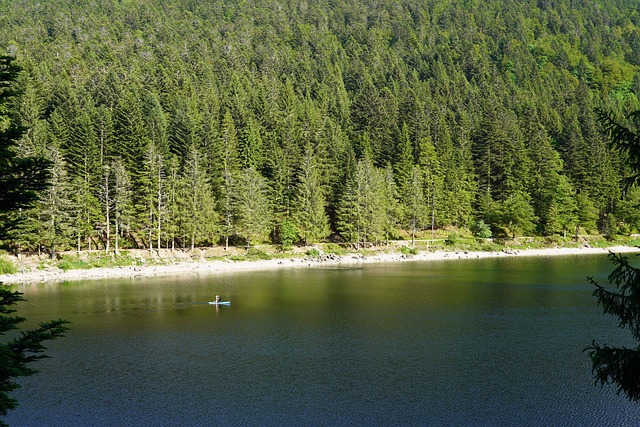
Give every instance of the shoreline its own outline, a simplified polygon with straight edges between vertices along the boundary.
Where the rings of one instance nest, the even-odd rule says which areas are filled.
[[[356,253],[344,255],[324,254],[314,258],[282,258],[266,260],[248,261],[214,260],[184,261],[172,264],[141,266],[115,267],[69,270],[65,271],[60,269],[28,271],[17,273],[0,275],[0,283],[7,285],[42,283],[56,283],[72,281],[130,278],[144,278],[191,275],[205,275],[236,272],[332,266],[348,266],[381,263],[431,261],[522,256],[553,256],[586,255],[616,253],[640,253],[640,248],[628,246],[613,246],[606,248],[594,248],[590,247],[572,248],[519,249],[487,252],[455,251],[420,252],[415,255],[406,255],[399,252],[388,253],[383,252],[366,256]]]

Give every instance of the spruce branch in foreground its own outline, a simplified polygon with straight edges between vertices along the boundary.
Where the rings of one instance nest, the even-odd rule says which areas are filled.
[[[588,280],[597,287],[593,294],[597,299],[604,312],[618,317],[620,329],[628,328],[639,345],[635,349],[610,347],[606,344],[601,345],[593,341],[592,345],[586,349],[592,362],[592,370],[596,384],[615,384],[618,394],[623,393],[629,399],[636,402],[640,400],[640,269],[631,266],[627,257],[612,253],[608,256],[617,267],[608,277],[608,282],[616,287],[615,291],[606,289],[589,276]]]

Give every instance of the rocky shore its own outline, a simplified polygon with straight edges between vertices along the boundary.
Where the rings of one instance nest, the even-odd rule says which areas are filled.
[[[24,270],[14,274],[0,275],[0,282],[7,284],[50,283],[69,281],[167,276],[203,275],[229,272],[292,268],[318,268],[329,265],[338,265],[349,266],[372,263],[421,262],[441,260],[468,259],[494,257],[529,256],[552,256],[575,255],[640,252],[639,247],[616,246],[608,248],[593,248],[589,247],[510,250],[487,252],[440,251],[436,252],[420,252],[415,255],[408,254],[379,252],[366,256],[356,253],[341,255],[330,253],[323,253],[314,257],[275,259],[251,261],[240,261],[222,260],[208,261],[203,259],[197,260],[186,260],[164,265],[150,265],[70,270],[65,271],[58,268]]]

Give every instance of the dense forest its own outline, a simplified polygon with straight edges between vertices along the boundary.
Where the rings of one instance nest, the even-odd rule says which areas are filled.
[[[2,243],[14,250],[185,247],[234,244],[380,241],[417,231],[457,227],[475,231],[480,236],[573,235],[579,232],[630,233],[640,229],[640,191],[619,184],[628,173],[621,154],[610,149],[597,112],[602,110],[621,118],[640,107],[640,14],[636,0],[201,0],[0,0],[0,52],[15,57],[22,70],[18,83],[22,93],[13,106],[15,120],[26,129],[17,146],[21,156],[46,156],[52,163],[52,183],[35,208],[12,214],[22,225]]]

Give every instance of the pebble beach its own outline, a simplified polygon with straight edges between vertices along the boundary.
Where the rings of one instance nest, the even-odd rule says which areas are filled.
[[[161,265],[152,265],[66,270],[57,269],[35,270],[24,270],[17,273],[0,275],[0,283],[8,284],[49,283],[106,279],[169,276],[204,275],[228,272],[294,268],[320,268],[328,265],[349,266],[373,263],[420,262],[462,259],[475,259],[492,257],[559,256],[617,253],[640,253],[640,248],[627,246],[616,246],[607,248],[582,247],[578,248],[512,249],[490,252],[450,251],[420,252],[415,255],[381,252],[364,256],[356,252],[345,255],[338,255],[326,253],[315,257],[295,258],[281,258],[265,260],[247,261],[215,260],[191,260]]]

